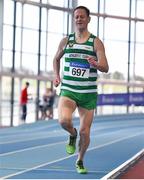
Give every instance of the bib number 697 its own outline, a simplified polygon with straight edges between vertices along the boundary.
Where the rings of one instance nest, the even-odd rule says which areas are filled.
[[[86,71],[86,69],[74,68],[72,68],[72,75],[75,76],[82,76],[83,77]]]

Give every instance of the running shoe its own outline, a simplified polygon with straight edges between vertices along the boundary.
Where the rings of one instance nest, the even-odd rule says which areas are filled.
[[[84,167],[83,162],[82,160],[78,160],[76,163],[76,169],[78,173],[83,174],[87,174],[87,169]]]
[[[74,154],[76,149],[76,143],[77,135],[77,131],[75,128],[76,134],[75,136],[71,136],[70,134],[69,138],[69,142],[66,146],[66,152],[69,154]]]

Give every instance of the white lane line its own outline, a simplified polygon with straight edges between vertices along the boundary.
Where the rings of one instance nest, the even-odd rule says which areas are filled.
[[[33,134],[34,133],[30,134],[30,132],[26,137],[26,134],[22,134],[18,136],[20,137],[21,135],[23,138],[23,135],[25,139],[21,140],[22,139],[17,140],[11,140],[3,142],[0,142],[0,145],[6,144],[10,144],[15,143],[28,141],[41,139],[51,137],[57,137],[57,136],[59,132],[59,136],[61,136],[65,135],[63,131],[60,129],[56,129],[58,130],[53,130],[49,132],[41,132],[37,132]],[[96,129],[93,127],[92,126],[91,133],[91,134],[98,131],[98,130],[102,130],[109,129],[111,126],[107,128],[101,127],[100,127]],[[33,137],[29,138],[29,135],[35,136]],[[125,125],[121,126],[124,127],[125,127]],[[78,129],[78,126],[75,127]],[[95,135],[91,135],[91,137],[93,136]],[[17,137],[17,135],[14,136]],[[42,137],[37,137],[40,136]],[[39,135],[37,134],[39,133]],[[14,137],[12,138],[14,139]]]
[[[42,127],[36,128],[32,128],[31,130],[31,127],[27,127],[27,129],[22,129],[16,130],[12,132],[10,132],[0,133],[1,136],[0,139],[12,137],[16,137],[19,136],[17,135],[22,136],[27,134],[24,134],[28,132],[28,134],[38,133],[39,129],[41,132],[41,130],[54,127],[56,126],[59,127],[59,123],[58,125],[51,125],[50,127],[50,125]]]
[[[18,175],[34,170],[50,164],[55,163],[60,161],[65,160],[71,157],[78,155],[78,153],[76,153],[70,156],[65,157],[57,159],[57,160],[52,161],[41,164],[28,169],[26,169],[22,171],[10,174],[0,178],[6,179],[17,175]],[[116,140],[97,146],[95,146],[93,147],[88,149],[88,151],[95,150],[93,149],[98,149],[102,147],[110,145],[124,140],[128,139],[144,134],[144,133],[137,133],[137,134],[125,137],[126,138],[120,138]]]
[[[48,144],[41,145],[27,148],[22,149],[9,152],[0,154],[0,158],[1,157],[14,154],[22,152],[36,149],[46,147],[50,147],[58,144],[62,144],[68,142],[66,141],[61,141],[59,142]],[[137,133],[137,134],[130,136],[127,137],[129,138],[130,137],[134,137],[140,134],[144,134],[142,133]],[[124,138],[120,138],[118,141],[120,141],[127,138],[125,138],[124,136]],[[114,141],[111,142],[118,142],[116,141],[118,140],[114,140]],[[95,137],[94,135],[93,137]]]
[[[61,137],[66,135],[68,134],[61,129],[56,129],[58,130],[52,130],[48,132],[38,132],[34,134],[31,135],[33,136],[29,138],[29,135],[31,134],[25,135],[19,135],[19,136],[17,135],[15,136],[16,138],[21,136],[26,139],[24,139],[20,140],[22,139],[16,140],[11,140],[3,142],[0,142],[0,145],[9,144],[15,143],[28,141],[41,139],[46,138],[52,137],[56,137],[60,136],[58,137],[62,136]],[[77,126],[76,127],[77,129]]]
[[[44,163],[33,167],[25,170],[23,170],[19,172],[14,173],[0,178],[5,179],[12,177],[13,176],[15,176],[23,173],[27,173],[26,172],[34,170],[42,167],[47,165],[61,161],[69,158],[70,157],[77,155],[76,154],[66,157],[60,158],[56,160]]]
[[[117,174],[118,176],[117,172],[118,173],[122,172],[122,169],[126,167],[127,169],[128,165],[132,164],[132,162],[136,160],[136,159],[144,154],[144,149],[143,149],[140,151],[131,158],[130,159],[123,163],[119,166],[107,174],[103,177],[102,176],[101,180],[114,179],[116,178],[111,176],[113,176]]]
[[[5,134],[7,134],[18,133],[16,132],[21,133],[21,131],[25,132],[41,130],[49,127],[50,128],[55,126],[59,126],[59,125],[58,121],[56,124],[48,124],[48,122],[44,124],[36,124],[38,125],[34,124],[26,124],[15,127],[14,127],[11,129],[6,128],[8,129],[3,129],[4,130],[0,132],[0,135]],[[4,131],[6,130],[6,132]]]
[[[26,138],[27,139],[19,140],[9,140],[4,142],[0,142],[0,146],[2,144],[14,143],[28,141],[30,140],[41,139],[44,137],[44,138],[47,137],[45,138],[49,137],[53,137],[54,136],[50,134],[56,133],[56,137],[58,132],[59,134],[60,132],[60,134],[64,132],[61,132],[61,129],[53,130],[46,132],[41,132],[37,132],[38,128],[33,130],[29,129],[23,130],[23,129],[18,131],[20,132],[19,137],[18,135],[18,134],[15,134],[7,136],[1,136],[0,139],[9,138],[9,137],[15,139],[15,138],[20,137]],[[111,126],[107,127],[101,127],[101,126],[97,129],[95,129],[92,125],[91,133],[92,133],[98,130],[103,130],[111,128]],[[38,129],[40,130],[51,127],[58,126],[60,125],[58,124],[50,124],[49,126],[41,127]],[[121,128],[123,127],[129,127],[129,128],[131,127],[127,125],[127,126],[125,124],[121,124]],[[29,138],[29,135],[36,136],[33,138],[34,137]],[[39,136],[43,136],[39,138],[40,137],[38,137],[37,138],[38,134],[39,133],[41,134]],[[133,126],[131,124],[132,128],[135,124],[136,126],[138,123],[134,124],[133,125]],[[30,133],[26,134],[24,133],[28,131],[28,132]],[[144,124],[139,124],[140,127],[141,127],[143,126],[140,126]],[[78,126],[75,127],[78,128]]]
[[[55,131],[52,131],[46,134],[47,133],[39,134],[37,133],[36,135],[38,136],[36,136],[33,134],[34,137],[28,138],[27,136],[25,139],[21,140],[12,140],[4,142],[1,142],[0,145],[9,144],[22,142],[34,140],[43,139],[43,138],[56,137],[58,136],[58,132],[59,133],[59,137],[62,136],[66,135],[61,131],[60,133],[57,131],[53,130]],[[40,136],[42,137],[37,137]]]
[[[0,154],[0,157],[6,156],[18,153],[22,153],[21,152],[33,150],[46,147],[49,147],[61,144],[68,142],[66,141],[63,141],[59,142],[48,144],[36,146],[28,148],[26,148],[18,150],[5,153]]]
[[[73,169],[69,169],[71,168],[67,169],[69,168],[65,169],[67,168],[60,166],[58,167],[45,168],[37,169],[32,170],[35,171],[52,171],[67,172],[77,172]],[[27,168],[17,168],[5,167],[7,168],[3,167],[0,169],[5,170],[24,170]],[[100,171],[92,170],[87,171],[90,173],[108,173],[108,171],[104,171],[98,170]]]

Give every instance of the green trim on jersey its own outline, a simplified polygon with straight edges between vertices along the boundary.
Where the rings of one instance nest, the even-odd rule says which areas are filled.
[[[94,41],[96,37],[92,33],[86,42],[84,43],[77,43],[75,40],[75,33],[69,35],[68,41],[64,51],[64,57],[65,57],[63,65],[64,65],[63,70],[63,75],[61,87],[62,90],[68,90],[73,92],[82,93],[96,93],[97,91],[97,83],[96,85],[97,77],[97,69],[88,63],[87,58],[89,57],[93,57],[97,60],[97,56],[94,50]]]

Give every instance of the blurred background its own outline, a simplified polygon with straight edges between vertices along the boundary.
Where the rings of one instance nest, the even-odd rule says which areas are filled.
[[[106,74],[99,73],[98,80],[98,94],[99,92],[98,106],[95,114],[110,114],[135,113],[144,112],[144,72],[143,68],[144,58],[144,34],[144,0],[60,0],[0,0],[0,127],[11,126],[15,126],[19,125],[20,119],[20,96],[21,90],[27,80],[30,84],[28,91],[32,95],[28,103],[28,113],[26,123],[30,123],[39,120],[39,107],[38,103],[42,96],[46,88],[51,88],[56,91],[53,109],[53,118],[57,119],[57,104],[59,92],[59,88],[54,89],[52,81],[53,79],[53,59],[60,41],[65,36],[74,31],[72,16],[72,12],[75,7],[81,5],[85,6],[91,10],[91,21],[89,25],[89,31],[96,35],[103,41],[110,69],[108,73]]]

